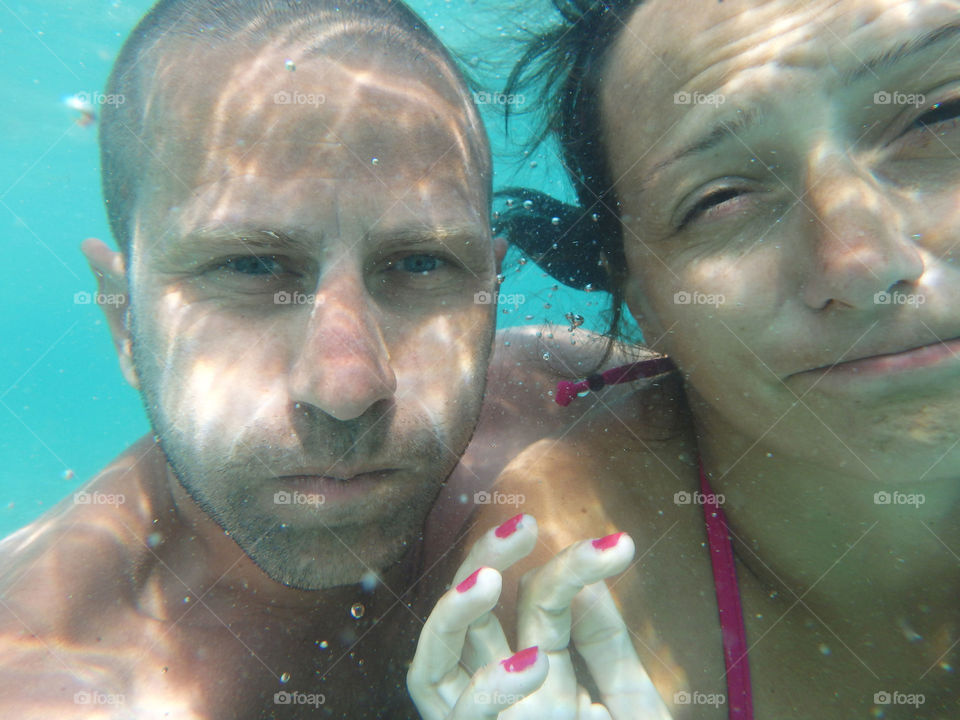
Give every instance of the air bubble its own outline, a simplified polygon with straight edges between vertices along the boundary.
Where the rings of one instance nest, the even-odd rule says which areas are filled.
[[[283,672],[280,677],[280,682],[284,684],[288,683],[291,678],[291,674],[287,672]]]
[[[524,209],[531,210],[533,207],[533,203],[531,200],[527,200],[523,202],[523,205]]]
[[[560,223],[560,218],[558,217],[555,217],[551,218],[551,224],[557,227]]]
[[[296,67],[294,61],[290,59],[287,59],[285,63],[285,68],[287,71],[291,71],[291,72],[296,70]]]
[[[371,164],[374,165],[379,165],[379,159],[375,157],[371,159]]]
[[[358,602],[351,606],[350,611],[351,616],[355,619],[359,619],[363,617],[365,610],[364,604]]]

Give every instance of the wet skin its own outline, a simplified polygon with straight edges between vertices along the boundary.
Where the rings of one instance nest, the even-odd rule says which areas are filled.
[[[628,301],[650,344],[675,359],[681,373],[583,421],[573,433],[532,446],[507,468],[497,487],[528,498],[522,510],[538,517],[544,544],[529,564],[539,564],[575,539],[625,529],[637,542],[639,565],[613,586],[646,667],[671,705],[676,691],[726,694],[716,603],[700,506],[674,503],[675,492],[698,490],[696,459],[701,456],[731,522],[745,616],[757,718],[867,718],[877,692],[923,693],[924,706],[882,705],[885,718],[954,717],[958,695],[956,642],[960,636],[957,594],[960,392],[960,281],[955,262],[960,231],[960,136],[949,103],[960,98],[960,68],[954,33],[893,64],[867,61],[957,22],[957,2],[833,2],[646,3],[633,13],[608,58],[600,96],[611,167],[624,223],[629,270]],[[676,718],[726,718],[726,705],[673,705]],[[876,503],[877,491],[924,495],[923,505]],[[873,102],[879,91],[925,95],[920,105]],[[508,518],[512,508],[484,507],[477,531]],[[724,104],[674,102],[675,93],[725,96]],[[724,297],[718,304],[676,301],[680,292]],[[922,298],[923,303],[877,301],[876,294]],[[660,415],[671,432],[651,431]]]
[[[489,161],[483,132],[463,90],[442,62],[351,40],[335,53],[301,58],[297,48],[218,49],[182,43],[172,52],[153,89],[146,138],[153,155],[134,214],[134,238],[127,258],[92,240],[83,247],[105,291],[130,294],[129,307],[105,307],[124,373],[141,391],[160,445],[146,437],[98,475],[86,492],[125,497],[121,505],[64,503],[4,542],[3,619],[3,713],[20,717],[105,717],[114,710],[138,717],[218,718],[314,716],[314,705],[276,705],[274,692],[322,693],[333,717],[412,714],[402,676],[420,625],[401,600],[417,579],[423,521],[441,485],[465,447],[478,417],[493,329],[493,306],[473,302],[476,292],[492,290],[496,269],[488,222]],[[77,704],[76,691],[122,696],[119,706]],[[277,103],[275,92],[296,92],[325,98],[316,104]],[[277,495],[319,498],[324,502],[277,502]],[[375,589],[363,591],[360,580],[376,579]],[[293,58],[295,75],[283,68]]]

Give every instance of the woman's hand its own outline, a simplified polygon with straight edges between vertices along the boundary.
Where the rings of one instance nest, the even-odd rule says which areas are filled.
[[[520,515],[485,534],[474,546],[454,577],[455,586],[442,597],[425,623],[408,677],[408,689],[424,720],[467,720],[499,718],[506,720],[638,720],[642,718],[669,718],[667,711],[638,660],[625,625],[603,580],[624,570],[633,558],[634,543],[625,533],[575,543],[542,566],[526,574],[521,582],[518,607],[518,642],[522,650],[512,655],[500,623],[492,613],[501,593],[501,572],[531,552],[537,541],[537,525],[532,516]],[[584,658],[605,704],[591,703],[589,695],[577,682],[568,649],[571,640]]]

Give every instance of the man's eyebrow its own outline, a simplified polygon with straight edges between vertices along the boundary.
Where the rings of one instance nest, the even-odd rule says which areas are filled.
[[[929,49],[933,46],[944,42],[960,34],[960,21],[943,25],[921,36],[904,42],[895,47],[880,53],[862,62],[858,68],[843,74],[841,81],[842,87],[855,83],[866,75],[875,75],[876,71],[885,70],[898,63],[910,57]]]
[[[307,242],[290,233],[279,230],[260,227],[225,225],[210,225],[196,228],[175,239],[170,245],[170,252],[175,254],[214,253],[222,250],[235,251],[240,249],[263,250],[273,253],[283,252],[306,253],[312,249],[312,243]]]
[[[454,225],[445,226],[419,226],[405,227],[389,230],[375,230],[370,233],[370,240],[377,244],[394,245],[405,244],[410,245],[423,244],[440,241],[464,242],[484,239],[483,235],[474,227]]]

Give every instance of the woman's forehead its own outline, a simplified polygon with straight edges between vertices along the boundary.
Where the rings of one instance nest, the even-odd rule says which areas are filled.
[[[960,0],[814,0],[800,4],[792,0],[725,0],[717,3],[698,0],[648,0],[635,9],[620,33],[605,65],[603,95],[619,105],[626,103],[640,108],[658,97],[671,96],[676,90],[689,86],[704,86],[712,90],[740,71],[766,66],[798,67],[813,70],[830,69],[833,74],[853,71],[883,43],[894,44],[943,24],[960,21]]]

